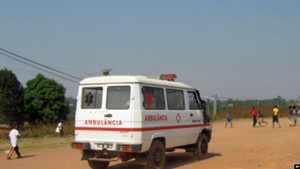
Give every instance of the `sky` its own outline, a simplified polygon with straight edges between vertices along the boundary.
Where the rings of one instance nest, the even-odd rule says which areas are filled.
[[[163,73],[174,73],[178,76],[176,80],[190,85],[198,89],[203,96],[217,95],[222,98],[243,99],[270,99],[280,96],[286,99],[300,99],[300,1],[294,0],[225,0],[208,1],[204,0],[159,0],[143,1],[137,0],[107,1],[91,0],[87,1],[77,0],[45,0],[41,1],[31,0],[22,1],[16,0],[1,0],[0,5],[0,48],[10,51],[37,62],[80,78],[80,79],[92,76],[101,76],[101,69],[112,68],[111,75],[141,75],[158,76]],[[66,96],[76,97],[79,81],[75,83],[36,69],[0,54],[0,69],[6,68],[14,72],[19,80],[26,88],[26,82],[40,73],[64,85],[66,89]]]

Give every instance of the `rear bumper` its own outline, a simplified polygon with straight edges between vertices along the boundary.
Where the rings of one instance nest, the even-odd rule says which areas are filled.
[[[72,148],[81,150],[82,154],[82,156],[81,160],[98,161],[102,161],[106,162],[115,161],[121,158],[121,159],[126,161],[132,158],[135,158],[137,154],[141,154],[142,144],[134,145],[116,144],[117,149],[115,150],[111,150],[103,148],[101,149],[93,149],[90,143],[86,142],[72,142]]]
[[[142,144],[136,144],[132,145],[124,144],[116,144],[116,150],[103,149],[101,150],[96,149],[93,151],[110,151],[121,152],[132,153],[141,152],[142,148]],[[72,142],[72,145],[71,143],[72,148],[82,150],[94,150],[91,148],[91,144],[88,142]]]

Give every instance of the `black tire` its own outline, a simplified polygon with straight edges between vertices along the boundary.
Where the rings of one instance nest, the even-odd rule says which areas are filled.
[[[195,151],[193,153],[196,160],[200,160],[204,158],[203,157],[206,153],[207,155],[208,149],[208,142],[207,138],[205,134],[200,134],[200,135],[195,145]]]
[[[107,169],[107,168],[109,164],[109,162],[103,161],[96,161],[88,160],[88,162],[89,166],[93,169]]]
[[[147,159],[147,164],[143,167],[146,169],[163,169],[166,161],[166,157],[164,144],[160,141],[158,140],[154,140],[150,148],[149,153]]]
[[[91,150],[83,150],[82,153],[82,159],[80,160],[88,160],[90,158],[95,156],[95,152]]]
[[[125,162],[131,159],[131,156],[128,154],[122,154],[124,155],[120,155],[119,157],[122,162]]]

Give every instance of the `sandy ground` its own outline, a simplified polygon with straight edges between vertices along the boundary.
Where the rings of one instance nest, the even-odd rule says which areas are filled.
[[[234,128],[227,127],[225,130],[224,126],[225,122],[217,122],[213,124],[213,138],[209,145],[209,152],[203,160],[199,161],[194,161],[190,153],[183,153],[179,150],[173,153],[168,153],[167,158],[166,169],[189,169],[202,168],[243,169],[251,169],[255,168],[272,169],[290,169],[294,168],[294,164],[300,164],[300,126],[294,127],[288,127],[286,118],[281,118],[282,129],[277,127],[273,128],[268,118],[269,126],[261,127],[252,128],[250,119],[240,120],[233,121]],[[65,148],[30,150],[26,150],[22,151],[24,158],[18,159],[7,160],[4,152],[1,152],[0,157],[0,168],[3,169],[89,169],[87,162],[80,160],[81,155],[80,151],[67,147]],[[110,163],[109,169],[142,169],[143,167],[135,164],[132,162],[122,163],[118,161]]]

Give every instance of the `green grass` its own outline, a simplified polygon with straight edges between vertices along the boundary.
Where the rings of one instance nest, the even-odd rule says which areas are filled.
[[[65,137],[52,137],[34,138],[20,138],[18,144],[21,150],[27,149],[31,150],[47,148],[56,148],[67,147],[71,147],[71,142],[74,141],[74,137],[72,136],[69,136]],[[10,147],[10,141],[7,139],[1,139],[0,142],[0,150],[8,150]]]
[[[33,138],[31,137],[37,138],[50,137],[55,136],[55,134],[56,124],[41,124],[37,125],[28,125],[18,129],[23,139],[24,138]],[[70,121],[72,122],[64,122],[63,125],[64,136],[70,136],[74,135],[74,122]],[[9,129],[7,128],[3,128],[1,129],[0,130],[0,139],[3,139],[8,138]]]
[[[55,135],[55,130],[56,126],[55,124],[51,125],[47,125],[43,124],[32,126],[27,126],[19,129],[21,136],[19,139],[19,143],[18,144],[21,149],[31,149],[50,148],[67,147],[71,147],[71,143],[74,139],[74,123],[72,122],[64,122],[63,125],[64,134],[62,137],[58,136]],[[0,130],[0,150],[8,150],[10,147],[10,141],[8,137],[9,130],[6,126],[6,128],[2,127]]]

